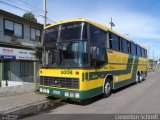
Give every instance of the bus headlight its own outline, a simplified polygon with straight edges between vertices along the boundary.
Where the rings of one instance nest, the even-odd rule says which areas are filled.
[[[41,92],[43,92],[43,89],[41,88],[38,90]]]
[[[44,89],[46,88],[42,89],[43,93],[46,93],[46,89]]]
[[[46,89],[46,93],[50,94],[49,93],[49,89]]]
[[[70,92],[70,97],[74,98],[72,97],[74,97],[74,93],[72,92]]]
[[[64,95],[65,97],[69,97],[69,92],[65,92]]]
[[[75,98],[79,98],[80,97],[79,93],[75,93]]]

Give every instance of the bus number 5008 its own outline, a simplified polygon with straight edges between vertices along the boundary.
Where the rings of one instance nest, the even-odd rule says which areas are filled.
[[[62,73],[60,74],[71,74],[72,76],[72,71],[70,70],[64,70],[60,72]]]

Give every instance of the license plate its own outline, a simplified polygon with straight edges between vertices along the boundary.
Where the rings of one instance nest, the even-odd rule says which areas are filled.
[[[53,89],[53,94],[58,95],[60,95],[60,91],[54,90]]]

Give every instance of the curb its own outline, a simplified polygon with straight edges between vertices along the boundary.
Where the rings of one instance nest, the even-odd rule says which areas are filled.
[[[53,109],[61,105],[59,104],[61,103],[57,103],[61,101],[59,100],[54,102],[50,102],[46,100],[45,101],[41,101],[34,103],[33,103],[26,105],[18,107],[13,108],[9,110],[3,111],[0,112],[0,120],[10,120],[8,119],[16,120],[20,118],[22,118],[33,115],[37,114],[42,111],[51,109],[51,108]]]

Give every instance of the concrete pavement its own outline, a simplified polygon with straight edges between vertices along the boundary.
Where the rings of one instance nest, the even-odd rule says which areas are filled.
[[[84,117],[83,115],[81,118],[80,114],[93,114],[131,114],[160,114],[160,72],[152,72],[154,73],[149,73],[147,79],[141,83],[135,85],[131,85],[123,89],[119,90],[115,92],[108,98],[103,99],[99,97],[96,97],[89,101],[80,104],[74,103],[68,104],[46,112],[44,112],[38,115],[30,117],[28,117],[24,120],[37,120],[35,119],[43,120],[44,118],[51,119],[60,117],[60,119],[64,120],[65,119],[73,119],[77,118],[80,119]],[[88,120],[92,118],[92,116],[88,116]],[[68,118],[66,115],[61,115],[62,114],[68,114]],[[55,116],[59,113],[58,117]],[[80,115],[75,115],[78,114]]]
[[[48,101],[48,99],[46,99],[46,96],[37,94],[34,92],[29,92],[31,93],[19,94],[19,95],[0,97],[0,120],[11,120],[9,119],[16,120],[22,118],[29,115],[34,115],[44,110],[54,108],[58,106],[59,104],[55,102]]]
[[[0,113],[3,111],[5,111],[16,108],[22,106],[29,104],[38,102],[42,101],[46,101],[46,97],[43,95],[39,95],[34,92],[30,92],[30,93],[21,94],[17,95],[4,97],[0,97]]]
[[[106,114],[125,113],[160,113],[160,72],[156,72],[154,73],[150,73],[145,81],[136,85],[132,85],[128,87],[118,91],[112,94],[109,98],[103,99],[98,98],[98,97],[93,99],[92,101],[81,104],[82,105],[76,104],[70,104],[63,106],[49,112],[51,113],[48,114],[71,114],[69,113],[76,114]]]

